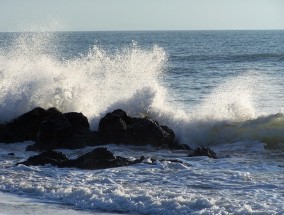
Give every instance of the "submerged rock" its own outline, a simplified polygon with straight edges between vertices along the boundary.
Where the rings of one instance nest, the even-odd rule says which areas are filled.
[[[188,157],[203,156],[208,156],[206,157],[217,159],[217,154],[212,150],[208,147],[204,147],[198,146],[196,149],[188,154]]]
[[[60,152],[50,151],[44,152],[38,155],[29,158],[23,162],[17,163],[17,165],[21,164],[29,166],[30,165],[44,165],[49,164],[60,167],[73,167],[81,169],[87,169],[92,170],[97,169],[101,169],[117,167],[126,166],[138,163],[141,163],[144,158],[142,156],[140,159],[132,160],[125,158],[113,155],[113,153],[108,150],[104,147],[99,147],[90,152],[87,153],[81,156],[76,159],[70,160],[63,154]]]
[[[51,151],[47,151],[37,155],[33,156],[27,159],[26,161],[15,164],[17,165],[22,164],[28,166],[33,165],[33,166],[50,164],[55,166],[59,166],[60,164],[68,161],[68,159],[64,154],[60,152]]]
[[[142,162],[142,160],[141,159],[131,160],[128,159],[123,157],[118,156],[114,156],[106,147],[95,148],[94,150],[83,155],[74,160],[70,160],[70,161],[65,163],[60,167],[75,167],[81,169],[101,169],[117,167],[126,166]]]

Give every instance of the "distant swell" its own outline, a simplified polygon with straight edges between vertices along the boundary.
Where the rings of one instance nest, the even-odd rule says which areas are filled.
[[[245,62],[264,61],[276,61],[276,62],[284,60],[284,52],[283,54],[265,53],[257,53],[256,54],[252,54],[232,55],[227,54],[223,55],[214,55],[210,56],[206,55],[185,55],[179,56],[180,55],[172,56],[171,55],[172,60],[177,61],[184,62],[188,62],[189,60],[194,61],[204,61],[233,62]]]

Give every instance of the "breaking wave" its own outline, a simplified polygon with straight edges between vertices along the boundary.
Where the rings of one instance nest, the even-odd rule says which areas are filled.
[[[27,33],[16,36],[10,47],[0,48],[0,122],[8,121],[25,112],[37,106],[48,108],[54,106],[64,112],[72,111],[83,112],[90,120],[92,129],[96,129],[100,118],[107,112],[119,108],[123,109],[131,115],[148,115],[163,123],[166,123],[174,129],[180,142],[191,145],[206,145],[247,140],[257,140],[265,143],[271,148],[283,146],[284,140],[284,119],[283,114],[266,113],[263,115],[255,108],[254,97],[261,96],[262,91],[256,91],[256,86],[266,81],[259,74],[247,75],[236,77],[220,86],[215,86],[214,90],[197,107],[187,108],[171,102],[172,93],[163,83],[164,70],[167,60],[167,55],[164,49],[158,46],[154,46],[148,49],[142,48],[134,42],[126,48],[110,52],[99,46],[94,46],[85,54],[80,54],[68,60],[56,57],[58,54],[56,50],[50,50],[51,45],[54,41],[54,35],[50,33]]]

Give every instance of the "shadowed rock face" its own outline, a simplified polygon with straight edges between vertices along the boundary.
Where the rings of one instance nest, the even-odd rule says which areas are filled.
[[[207,156],[207,157],[216,159],[217,157],[216,153],[208,147],[199,147],[201,146],[197,147],[194,151],[189,153],[188,155],[189,157],[202,156]]]
[[[92,146],[99,145],[100,141],[96,132],[90,131],[88,119],[81,113],[70,112],[72,113],[58,114],[54,115],[46,119],[40,123],[37,134],[36,141],[35,146],[34,144],[35,149],[42,150],[50,150],[59,148],[63,148],[72,149],[81,148],[87,146]]]
[[[126,158],[115,156],[110,151],[103,147],[99,147],[90,152],[87,153],[81,156],[76,159],[70,160],[63,154],[60,152],[50,151],[44,152],[38,155],[29,158],[23,162],[17,163],[17,165],[21,164],[29,166],[30,165],[44,165],[49,164],[60,167],[73,167],[81,169],[87,169],[92,170],[97,169],[101,169],[117,167],[126,166],[142,162],[144,157],[134,160],[130,160]]]
[[[116,156],[105,147],[99,147],[81,156],[76,159],[68,159],[65,155],[60,152],[52,151],[47,151],[29,158],[25,161],[15,164],[17,165],[21,164],[29,166],[32,165],[34,166],[50,164],[62,168],[75,168],[92,170],[118,167],[131,165],[143,162],[146,157],[142,156],[138,159],[132,160],[122,157]],[[193,152],[194,156],[209,156],[213,158],[217,158],[214,152],[208,148],[203,148],[199,147]],[[183,163],[182,161],[176,159],[164,160],[166,159],[158,160],[151,158],[149,158],[153,163],[157,161],[163,162],[164,161],[168,161],[172,162]]]
[[[55,166],[59,166],[60,164],[68,161],[68,159],[65,155],[60,152],[51,151],[47,151],[37,155],[33,156],[29,158],[25,161],[17,164],[22,164],[28,166],[32,165],[34,166],[39,165],[43,165],[50,164]]]
[[[0,126],[0,142],[11,143],[16,142],[20,142],[28,140],[35,140],[37,135],[37,131],[40,123],[49,115],[49,112],[42,108],[38,107],[20,116],[12,121],[7,123]]]
[[[161,126],[155,121],[148,117],[140,118],[134,117],[130,117],[122,110],[119,109],[107,114],[100,121],[98,131],[100,136],[103,143],[121,143],[135,145],[152,145],[162,147],[168,147],[173,145],[175,136],[172,130],[166,126]]]
[[[73,149],[81,148],[87,146],[96,146],[111,143],[115,143],[137,145],[151,145],[165,148],[190,150],[190,147],[186,145],[181,145],[174,141],[175,135],[172,129],[164,125],[162,125],[148,117],[141,118],[128,116],[125,111],[118,109],[105,115],[100,121],[98,131],[91,131],[88,120],[82,113],[71,112],[69,113],[62,113],[55,108],[50,108],[46,110],[42,108],[38,107],[20,116],[14,120],[5,124],[0,124],[0,142],[11,143],[31,140],[35,141],[35,144],[28,146],[26,150],[36,150],[40,151],[58,149],[60,148]]]

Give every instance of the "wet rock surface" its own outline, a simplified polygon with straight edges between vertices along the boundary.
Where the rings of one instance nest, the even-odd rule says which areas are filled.
[[[0,142],[11,143],[33,140],[35,144],[27,147],[27,150],[36,150],[40,151],[64,148],[69,149],[75,149],[90,146],[96,146],[110,143],[134,145],[152,145],[158,147],[174,149],[185,149],[189,151],[190,147],[183,145],[179,145],[175,140],[175,134],[172,129],[165,125],[159,125],[159,123],[148,117],[129,117],[125,111],[118,109],[106,114],[99,122],[98,131],[91,131],[87,117],[80,113],[74,112],[62,113],[54,107],[46,110],[40,107],[37,107],[30,111],[5,124],[0,124]]]
[[[81,169],[86,169],[90,170],[110,168],[125,166],[132,165],[137,163],[141,163],[144,157],[139,158],[141,159],[131,160],[123,157],[117,156],[113,156],[115,155],[104,147],[99,147],[90,152],[87,153],[81,156],[76,159],[68,159],[63,153],[54,151],[47,151],[29,158],[25,161],[16,164],[18,165],[21,164],[29,166],[31,165],[35,166],[40,165],[46,165],[48,164],[62,168],[64,167],[69,168],[73,167]]]
[[[33,145],[28,146],[25,150],[32,151],[46,151],[41,154],[30,158],[21,164],[30,165],[42,165],[49,164],[61,167],[74,167],[82,169],[97,169],[123,166],[141,162],[143,157],[134,161],[119,156],[115,156],[105,148],[98,148],[74,160],[70,160],[63,154],[51,150],[58,149],[76,149],[88,146],[98,146],[111,143],[141,146],[145,145],[150,145],[158,148],[164,148],[174,150],[187,150],[189,157],[198,156],[207,156],[211,158],[217,158],[216,153],[207,147],[199,147],[193,151],[187,144],[179,144],[175,139],[175,134],[173,130],[165,125],[161,125],[149,117],[129,117],[125,111],[118,109],[106,114],[99,122],[98,131],[91,131],[87,117],[80,113],[74,112],[62,113],[55,108],[50,108],[46,110],[40,107],[38,107],[30,111],[5,124],[0,124],[0,142],[8,143],[21,142],[29,140],[36,141]]]
[[[99,147],[87,153],[82,155],[75,159],[68,159],[66,155],[61,152],[51,151],[47,151],[29,158],[25,161],[15,164],[17,165],[22,164],[27,166],[31,166],[45,165],[49,164],[61,168],[74,168],[90,170],[102,169],[119,167],[132,165],[140,163],[153,164],[158,161],[161,162],[167,161],[177,163],[184,163],[180,160],[176,159],[164,159],[146,158],[142,156],[138,159],[130,159],[119,156],[116,156],[105,147]],[[217,158],[215,153],[215,157],[212,157],[213,151],[208,149],[204,149],[197,148],[193,153],[197,156],[208,156],[208,152],[209,150],[212,158]],[[202,155],[198,155],[196,151],[200,152],[202,150]],[[151,162],[142,162],[148,160]],[[205,150],[207,153],[206,155],[204,153]]]
[[[217,159],[217,154],[212,150],[208,147],[202,147],[201,146],[197,147],[194,151],[191,151],[188,155],[188,157],[203,156],[208,156],[206,157]]]

